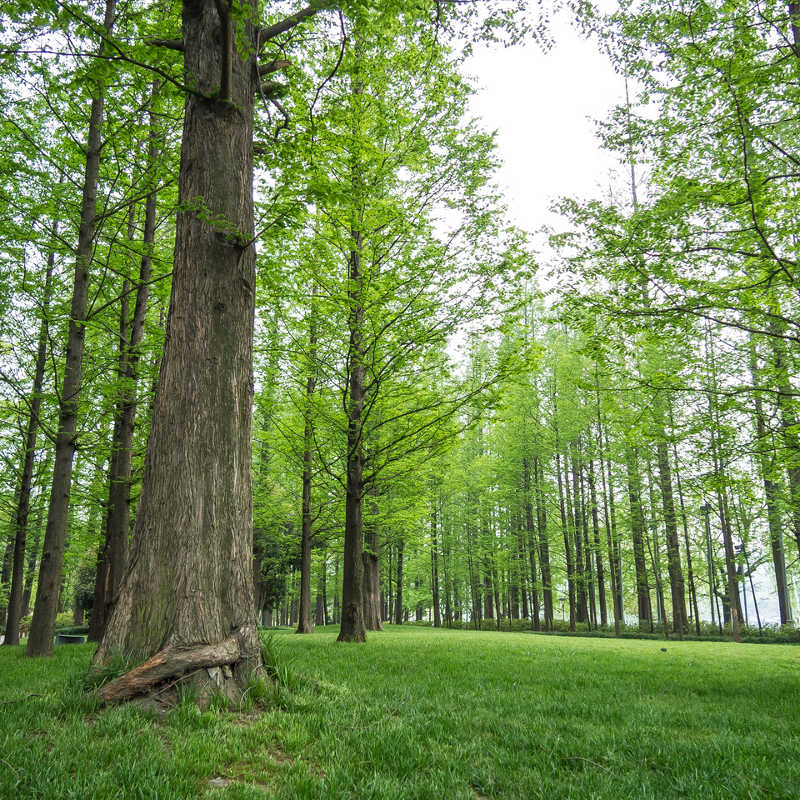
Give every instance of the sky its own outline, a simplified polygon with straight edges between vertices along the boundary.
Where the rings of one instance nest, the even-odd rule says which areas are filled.
[[[595,121],[604,119],[615,105],[624,102],[624,83],[594,42],[583,37],[564,14],[552,21],[553,48],[545,52],[533,41],[505,49],[496,46],[479,50],[467,64],[467,71],[476,78],[478,91],[471,103],[472,114],[483,119],[485,128],[497,131],[497,145],[502,164],[496,179],[504,193],[511,222],[532,233],[545,225],[560,229],[559,219],[548,207],[560,196],[584,198],[607,196],[612,174],[626,181],[625,167],[612,155],[601,150],[595,134]],[[760,566],[753,577],[762,622],[777,622],[779,618],[774,583],[768,563]],[[701,616],[708,618],[707,588],[698,581]],[[749,583],[747,603],[751,623],[755,623]],[[800,614],[800,594],[795,586],[794,613]],[[537,236],[536,243],[542,258],[547,259],[547,248],[542,249],[543,240]]]
[[[557,223],[557,217],[548,211],[551,202],[561,196],[596,197],[607,192],[610,171],[621,167],[614,157],[601,150],[595,135],[594,121],[605,118],[612,107],[624,99],[624,84],[621,76],[615,74],[607,57],[599,51],[595,41],[584,38],[564,14],[553,19],[552,32],[554,46],[546,53],[533,41],[509,48],[484,47],[467,62],[467,71],[476,78],[479,90],[471,103],[472,112],[483,119],[485,127],[498,130],[497,146],[503,163],[497,177],[507,199],[511,221],[529,231]]]

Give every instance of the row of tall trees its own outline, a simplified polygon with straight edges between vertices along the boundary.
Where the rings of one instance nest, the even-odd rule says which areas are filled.
[[[32,605],[28,654],[51,653],[56,614],[72,595],[91,608],[98,665],[124,650],[149,666],[105,689],[110,699],[146,689],[174,671],[203,669],[220,690],[233,692],[258,661],[255,608],[289,619],[295,594],[298,630],[310,631],[312,615],[341,622],[341,640],[358,641],[386,620],[429,615],[435,625],[526,617],[534,627],[632,625],[685,635],[705,618],[737,631],[755,600],[754,575],[768,563],[782,622],[789,622],[800,546],[794,118],[798,53],[793,5],[624,6],[607,18],[581,3],[578,17],[607,50],[633,91],[600,130],[632,177],[602,201],[561,201],[565,231],[556,237],[546,298],[532,289],[533,262],[521,233],[507,227],[493,182],[493,140],[466,113],[470,88],[459,69],[473,38],[531,33],[524,14],[470,4],[309,6],[261,11],[250,2],[105,3],[92,5],[11,3],[4,7],[1,77],[6,156],[0,164],[4,277],[0,290],[3,468],[2,609],[9,644]]]
[[[7,513],[2,579],[7,642],[17,642],[21,619],[33,602],[27,655],[49,655],[58,611],[73,590],[91,610],[98,666],[124,651],[146,666],[102,689],[106,699],[122,699],[182,672],[203,669],[217,689],[233,694],[260,660],[253,594],[270,595],[270,561],[279,570],[287,558],[272,540],[293,530],[295,521],[260,513],[254,541],[251,475],[254,339],[266,355],[258,375],[257,483],[269,480],[279,435],[284,453],[299,444],[305,483],[301,513],[308,562],[316,506],[327,506],[311,483],[344,488],[346,639],[363,639],[360,590],[363,501],[410,454],[440,447],[443,423],[463,402],[461,395],[433,394],[447,367],[443,348],[459,327],[487,314],[502,292],[498,284],[525,260],[516,233],[504,230],[490,183],[493,139],[463,117],[468,89],[445,42],[457,30],[463,40],[509,28],[512,19],[489,8],[365,6],[260,9],[250,2],[105,3],[87,8],[67,3],[4,6],[2,75],[10,157],[3,163],[4,256],[13,268],[3,286],[3,436],[9,445]],[[289,431],[296,420],[271,401],[279,387],[294,398],[302,435],[295,442]],[[340,447],[319,448],[320,436]],[[29,538],[31,507],[37,533]],[[262,245],[256,278],[256,240]]]

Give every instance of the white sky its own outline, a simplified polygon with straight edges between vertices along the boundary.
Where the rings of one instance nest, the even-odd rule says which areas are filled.
[[[511,221],[531,232],[544,224],[554,224],[558,218],[548,211],[549,204],[559,196],[596,196],[607,193],[609,171],[620,166],[609,153],[602,152],[594,135],[594,120],[605,118],[612,107],[624,99],[624,84],[621,76],[615,74],[606,56],[600,53],[594,41],[583,38],[566,15],[559,15],[552,22],[553,49],[546,53],[533,41],[511,48],[482,48],[467,64],[467,71],[475,76],[481,89],[471,103],[472,112],[484,120],[485,128],[498,130],[497,145],[503,164],[497,178],[506,195]]]

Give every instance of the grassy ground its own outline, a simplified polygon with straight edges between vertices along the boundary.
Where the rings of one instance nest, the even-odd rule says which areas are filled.
[[[19,648],[0,648],[0,798],[429,798],[795,798],[800,797],[800,648],[788,646],[621,641],[392,627],[361,645],[336,645],[333,629],[303,637],[278,633],[273,644],[282,654],[284,688],[271,698],[284,706],[263,712],[199,711],[188,701],[162,719],[129,706],[101,710],[80,686],[92,646],[58,647],[52,660],[27,661]]]

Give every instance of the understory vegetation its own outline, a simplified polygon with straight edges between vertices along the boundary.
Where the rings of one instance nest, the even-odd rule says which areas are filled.
[[[685,642],[626,641],[393,626],[371,637],[369,647],[336,647],[333,627],[303,637],[274,632],[268,644],[281,667],[277,691],[232,711],[221,704],[201,713],[189,697],[164,716],[129,705],[102,709],[83,684],[93,645],[58,647],[52,660],[24,660],[21,648],[0,648],[0,796],[34,798],[371,798],[380,799],[569,798],[792,798],[800,781],[800,694],[800,652],[794,647]]]

